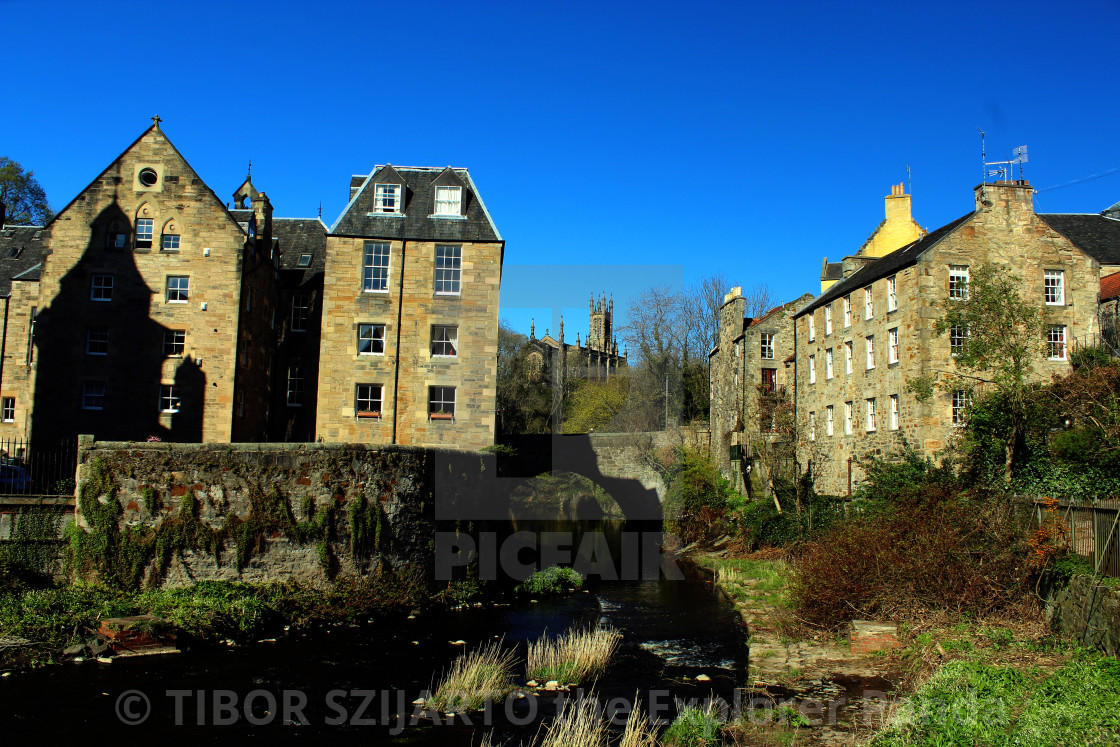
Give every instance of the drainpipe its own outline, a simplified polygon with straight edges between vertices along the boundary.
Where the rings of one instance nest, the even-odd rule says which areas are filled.
[[[398,309],[394,371],[393,398],[393,419],[391,444],[397,445],[398,403],[399,381],[401,348],[400,349],[403,306],[403,288],[404,282],[407,240],[403,240],[402,245],[400,267],[400,275],[398,301]]]

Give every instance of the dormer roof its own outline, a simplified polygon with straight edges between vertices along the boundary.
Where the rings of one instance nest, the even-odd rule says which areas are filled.
[[[467,169],[446,167],[405,167],[376,166],[367,177],[353,177],[351,181],[352,198],[330,230],[331,235],[373,238],[460,242],[496,242],[502,240]],[[406,191],[403,214],[383,214],[372,212],[376,183],[390,183],[380,178],[389,168],[401,179]],[[436,186],[459,186],[463,188],[462,219],[450,220],[432,217]],[[360,178],[362,184],[354,186]]]

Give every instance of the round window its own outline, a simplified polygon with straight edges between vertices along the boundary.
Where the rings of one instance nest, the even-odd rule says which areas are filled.
[[[158,175],[152,168],[144,168],[139,173],[138,177],[140,182],[143,186],[150,187],[155,185],[158,180]]]

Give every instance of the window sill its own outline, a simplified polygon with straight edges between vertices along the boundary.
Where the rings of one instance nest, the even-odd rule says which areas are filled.
[[[429,421],[454,421],[454,415],[452,414],[437,413],[435,414],[429,413]]]
[[[408,216],[400,212],[366,212],[367,217],[382,218],[404,218]]]
[[[457,358],[457,354],[447,355],[435,354],[432,354],[430,358],[454,359]]]
[[[381,420],[381,412],[364,412],[360,411],[356,413],[357,419],[374,419]]]
[[[373,289],[363,289],[362,294],[383,294],[387,295],[389,291],[387,287],[386,289],[379,289],[381,290]]]
[[[444,220],[467,220],[467,216],[461,215],[437,214],[431,214],[427,217],[431,219]]]
[[[160,251],[161,254],[177,254],[181,252],[181,249],[175,248],[177,249],[171,249],[161,248]]]
[[[361,357],[384,357],[385,353],[383,352],[360,352],[357,354]]]

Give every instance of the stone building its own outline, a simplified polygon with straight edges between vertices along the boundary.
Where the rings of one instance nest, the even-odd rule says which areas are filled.
[[[453,447],[475,449],[494,443],[499,290],[505,245],[466,169],[383,166],[351,179],[350,202],[327,236],[315,432],[321,440]],[[296,382],[289,366],[288,403],[292,408]]]
[[[806,423],[818,457],[813,467],[819,493],[845,494],[863,477],[854,459],[870,453],[889,453],[905,441],[930,456],[945,446],[962,418],[967,401],[964,391],[939,392],[923,404],[906,391],[908,380],[952,371],[952,346],[962,338],[955,333],[937,336],[933,325],[940,316],[939,302],[966,294],[970,269],[987,263],[1008,266],[1023,279],[1022,297],[1035,301],[1048,312],[1047,356],[1036,369],[1041,379],[1066,369],[1070,341],[1095,333],[1101,265],[1108,255],[1087,241],[1077,242],[1074,229],[1055,230],[1055,217],[1035,214],[1032,189],[1026,181],[1007,181],[976,186],[974,211],[880,258],[845,258],[840,278],[796,314],[796,396],[798,421]]]
[[[274,218],[271,201],[246,178],[227,204],[200,178],[155,122],[44,227],[0,227],[0,294],[6,311],[0,332],[0,437],[52,442],[82,433],[104,440],[239,441],[348,441],[478,448],[493,443],[499,287],[504,246],[466,170],[379,167],[371,176],[352,178],[349,204],[331,233],[319,218]]]
[[[614,336],[613,299],[602,294],[598,301],[592,296],[589,301],[589,326],[585,345],[578,332],[574,346],[565,342],[564,319],[560,317],[559,339],[554,339],[547,329],[545,336],[538,339],[535,333],[535,320],[531,325],[528,352],[530,368],[561,389],[567,379],[573,377],[588,380],[606,381],[621,367],[627,367],[625,349],[620,356],[618,343]]]
[[[6,343],[0,389],[15,405],[0,432],[47,442],[90,432],[103,439],[160,439],[186,441],[254,440],[268,434],[262,393],[266,393],[267,310],[275,295],[275,268],[268,246],[271,211],[264,194],[255,206],[249,231],[244,228],[165,136],[156,117],[153,124],[45,226],[31,235],[15,261],[41,253],[42,263],[12,277],[4,335]],[[10,241],[26,235],[28,229],[15,229]],[[254,314],[248,312],[249,299],[258,299]]]
[[[792,408],[795,342],[793,314],[814,297],[807,293],[793,302],[780,305],[755,318],[745,316],[746,303],[740,287],[735,287],[726,295],[720,308],[718,342],[709,355],[710,399],[710,426],[714,455],[722,473],[738,491],[751,492],[769,482],[769,475],[761,474],[758,452],[769,447],[772,442],[790,434],[778,433],[782,408]]]

